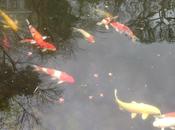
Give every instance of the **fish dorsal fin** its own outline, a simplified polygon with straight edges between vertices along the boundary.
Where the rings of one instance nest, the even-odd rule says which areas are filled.
[[[142,114],[142,118],[143,120],[148,119],[146,118],[150,115],[146,113],[144,113]]]
[[[137,113],[131,113],[131,117],[132,119],[136,117],[137,115]]]
[[[45,48],[40,51],[45,52],[48,50]]]
[[[65,81],[60,80],[59,82],[58,80],[58,84],[60,84],[64,82]]]
[[[7,25],[3,25],[4,28],[9,28],[11,27]]]
[[[49,37],[47,36],[42,36],[43,40],[47,39]]]

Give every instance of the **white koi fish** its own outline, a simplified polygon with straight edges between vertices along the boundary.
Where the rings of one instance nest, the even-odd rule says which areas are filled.
[[[156,127],[161,128],[161,130],[164,130],[166,128],[175,129],[175,117],[164,117],[160,118],[156,118],[154,122],[153,121],[153,126]]]

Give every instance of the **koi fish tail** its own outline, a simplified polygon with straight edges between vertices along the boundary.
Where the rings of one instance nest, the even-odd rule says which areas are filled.
[[[102,22],[98,22],[95,24],[101,26],[103,23]]]
[[[27,24],[30,25],[30,23],[28,19],[26,19]]]
[[[72,27],[73,31],[78,31],[79,33],[79,29],[75,27]]]
[[[114,93],[116,101],[118,101],[117,90],[116,88],[114,91]]]
[[[40,71],[41,70],[40,67],[39,67],[36,65],[32,65],[33,69],[34,67],[33,71]]]

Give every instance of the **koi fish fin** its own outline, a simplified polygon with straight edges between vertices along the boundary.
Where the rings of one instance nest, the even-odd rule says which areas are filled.
[[[27,24],[30,25],[30,23],[28,19],[26,19]]]
[[[61,80],[56,83],[60,84],[64,82],[64,81]]]
[[[119,109],[122,110],[124,109],[122,108],[124,107],[120,106],[119,100],[117,94],[117,89],[115,89],[114,92],[115,99],[117,104],[119,105]]]
[[[131,113],[131,119],[135,118],[137,115],[137,113]]]
[[[45,52],[48,50],[45,48],[40,51]]]
[[[175,127],[171,127],[169,128],[174,130],[175,128]]]
[[[108,31],[109,30],[109,26],[107,25],[105,25],[105,27]]]
[[[142,118],[143,120],[148,119],[146,118],[150,115],[145,113],[144,113],[142,114]]]
[[[33,69],[34,67],[33,71],[40,71],[39,67],[35,65],[32,65]]]
[[[13,21],[16,23],[14,24],[18,24],[18,20]]]
[[[115,89],[114,92],[115,99],[117,102],[118,98],[117,93],[117,89]]]
[[[38,90],[38,86],[37,86],[34,91],[33,93],[34,93]]]
[[[72,27],[73,31],[78,31],[79,33],[79,29],[75,27]]]
[[[111,18],[113,19],[113,20],[118,18],[118,16],[115,16]]]
[[[137,104],[135,103],[137,102],[133,101],[130,103]]]
[[[9,28],[11,27],[7,25],[3,25],[4,28]]]
[[[95,24],[101,26],[103,23],[102,22],[98,22]]]
[[[24,39],[19,42],[22,43],[28,42],[32,44],[36,44],[36,41],[32,39]]]
[[[43,40],[47,39],[49,37],[46,36],[41,37],[43,38]]]

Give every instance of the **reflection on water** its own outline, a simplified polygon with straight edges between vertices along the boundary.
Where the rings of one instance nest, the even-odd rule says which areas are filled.
[[[130,27],[131,29],[139,39],[140,43],[144,43],[149,44],[155,42],[166,41],[166,43],[171,43],[175,41],[175,0],[169,0],[166,1],[160,0],[153,1],[149,0],[110,0],[112,1],[104,0],[60,0],[28,0],[22,1],[10,0],[0,0],[0,8],[6,10],[14,18],[18,19],[21,30],[16,34],[8,30],[7,33],[10,37],[10,42],[12,49],[8,52],[14,61],[23,60],[27,63],[39,63],[48,64],[57,69],[57,64],[54,63],[55,60],[49,64],[47,60],[60,54],[64,56],[75,54],[79,50],[84,50],[75,42],[83,38],[72,31],[72,27],[82,28],[94,34],[101,31],[108,35],[107,32],[96,28],[96,23],[103,17],[95,12],[96,7],[107,11],[114,15],[118,15],[118,21]],[[0,63],[0,104],[1,116],[0,129],[14,129],[14,124],[19,124],[16,129],[22,129],[29,130],[35,129],[38,124],[38,126],[42,125],[40,119],[44,117],[41,108],[43,104],[49,104],[47,107],[51,104],[57,104],[62,96],[63,92],[58,85],[52,84],[48,78],[40,76],[35,72],[33,72],[31,67],[24,67],[24,69],[17,69],[17,71],[13,71],[9,65],[2,62],[2,66]],[[34,48],[29,45],[23,45],[18,43],[20,37],[30,37],[25,20],[27,17],[35,27],[44,35],[50,36],[48,40],[54,42],[59,49],[58,53],[52,55],[43,54],[39,55],[35,48]],[[26,56],[26,51],[30,51],[34,53],[32,57]],[[2,27],[3,21],[0,25],[1,30],[7,30]],[[25,66],[22,64],[17,64],[18,67]],[[38,87],[37,91],[33,93],[36,87]],[[101,36],[103,36],[102,32]],[[1,34],[0,38],[2,38]]]

